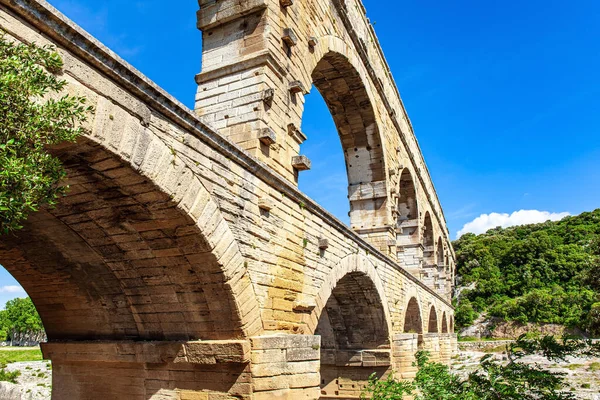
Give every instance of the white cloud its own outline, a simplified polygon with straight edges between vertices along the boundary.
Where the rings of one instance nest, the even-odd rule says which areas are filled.
[[[4,286],[0,287],[0,293],[24,293],[25,291],[21,286],[13,285],[7,285],[9,286]]]
[[[556,221],[570,215],[568,212],[552,213],[547,211],[531,210],[516,211],[509,215],[508,213],[497,213],[483,214],[476,218],[472,221],[464,225],[462,229],[457,232],[457,238],[466,233],[472,233],[479,234],[484,233],[488,230],[500,226],[504,228],[512,226],[523,225],[528,224],[541,223],[549,220]]]

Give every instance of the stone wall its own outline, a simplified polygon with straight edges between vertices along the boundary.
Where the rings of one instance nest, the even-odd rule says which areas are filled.
[[[65,350],[45,353],[55,364],[55,398],[140,398],[183,399],[252,398],[317,398],[321,384],[326,392],[344,390],[355,381],[353,397],[368,370],[404,372],[410,352],[429,344],[444,359],[442,342],[422,340],[424,334],[435,335],[444,325],[452,327],[453,311],[446,294],[429,287],[395,262],[396,253],[380,246],[378,229],[355,233],[297,190],[286,160],[279,167],[232,136],[225,126],[209,127],[206,120],[195,115],[43,1],[21,0],[1,3],[0,24],[10,38],[24,43],[55,44],[65,62],[62,78],[69,82],[66,92],[85,96],[96,109],[86,126],[90,132],[76,143],[58,146],[51,151],[65,163],[70,193],[54,208],[33,215],[20,234],[0,242],[0,261],[29,292],[47,329],[50,343],[63,343]],[[92,346],[85,358],[77,358],[69,345],[97,339],[114,347],[129,341],[159,341],[170,348],[200,341],[216,345],[223,340],[250,340],[251,358],[154,359],[146,350],[135,347],[128,359]],[[429,214],[436,220],[431,232],[446,237],[438,204],[424,200],[435,193],[426,185],[416,190],[424,205],[422,218]],[[220,23],[238,30],[239,14],[226,12],[229,1],[223,1]],[[357,53],[353,61],[371,95],[380,91],[368,79]],[[320,348],[319,336],[314,336],[320,325],[330,333],[330,347]],[[254,48],[252,34],[236,36],[249,53]],[[405,332],[408,303],[414,304],[411,332]],[[324,15],[346,27],[331,7]],[[276,14],[269,12],[256,20],[256,28]],[[407,345],[401,335],[414,334],[417,339]],[[320,363],[334,351],[336,363]],[[399,162],[382,148],[386,162]],[[374,199],[357,196],[356,201],[363,205]],[[330,41],[342,51],[344,41]],[[237,91],[229,85],[223,95]],[[389,140],[401,141],[396,131]],[[296,147],[281,150],[291,155]],[[431,309],[436,310],[434,321],[430,321]],[[350,10],[344,18],[357,18]],[[388,206],[382,220],[392,214]],[[329,380],[318,379],[322,370]],[[371,329],[356,330],[367,323]],[[257,16],[251,11],[248,24]],[[372,107],[382,110],[379,100]],[[381,110],[373,115],[383,120]],[[359,298],[361,307],[351,305]],[[360,331],[363,340],[352,335]]]

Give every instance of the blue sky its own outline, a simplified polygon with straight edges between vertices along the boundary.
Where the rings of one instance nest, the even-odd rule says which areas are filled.
[[[600,207],[600,23],[600,2],[593,0],[562,1],[546,0],[483,2],[478,0],[434,1],[410,0],[397,1],[365,0],[365,4],[398,85],[441,200],[452,237],[462,230],[480,231],[501,224],[506,225],[562,216],[564,212],[575,214]],[[194,75],[201,70],[201,34],[195,28],[196,0],[172,1],[168,7],[160,0],[129,1],[49,0],[53,5],[189,107],[193,107],[195,90]],[[301,150],[313,160],[313,170],[301,174],[300,187],[343,221],[348,222],[345,171],[341,149],[335,128],[319,94],[314,91],[308,96],[303,128],[309,139]],[[0,286],[17,284],[0,274]],[[13,294],[0,291],[0,305]]]

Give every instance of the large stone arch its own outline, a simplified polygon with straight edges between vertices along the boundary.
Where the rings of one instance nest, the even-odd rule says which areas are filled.
[[[389,315],[387,311],[387,304],[381,283],[373,266],[364,256],[352,255],[342,260],[332,272],[319,294],[316,312],[318,320],[314,333],[321,336],[321,392],[323,396],[335,395],[341,392],[360,394],[360,389],[374,372],[380,377],[391,368],[391,329]]]
[[[321,94],[330,111],[338,131],[344,154],[348,179],[348,197],[350,201],[350,223],[353,230],[362,231],[383,227],[387,222],[388,192],[385,152],[385,141],[380,128],[374,101],[364,67],[359,61],[358,56],[339,38],[332,36],[317,38],[318,43],[312,50],[313,56],[309,58],[317,63],[307,65],[307,71],[311,71],[309,76],[305,77],[307,86],[314,85]]]
[[[258,306],[237,242],[207,190],[181,159],[161,140],[139,130],[119,137],[114,149],[106,150],[108,130],[96,130],[93,138],[83,137],[76,143],[56,147],[52,152],[62,160],[67,171],[68,194],[52,209],[45,209],[31,216],[24,229],[13,237],[3,237],[0,246],[0,261],[24,287],[34,302],[46,327],[49,340],[145,339],[172,340],[225,339],[246,337],[262,330]],[[132,154],[119,148],[137,142]],[[98,112],[97,125],[103,116]],[[114,154],[131,154],[121,158]]]

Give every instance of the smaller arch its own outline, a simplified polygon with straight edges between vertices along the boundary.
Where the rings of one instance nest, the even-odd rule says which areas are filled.
[[[448,333],[448,324],[446,312],[444,310],[442,317],[442,333]]]
[[[320,290],[315,299],[316,307],[310,315],[306,314],[304,321],[307,325],[309,332],[314,332],[317,328],[317,323],[321,317],[321,313],[325,311],[325,306],[332,296],[335,289],[340,281],[348,275],[355,272],[359,273],[371,282],[375,289],[376,295],[379,299],[385,316],[386,328],[388,332],[392,332],[391,319],[388,306],[388,302],[383,284],[375,267],[371,261],[365,256],[356,254],[350,254],[341,260],[329,273],[325,278]]]
[[[423,329],[420,306],[416,298],[415,297],[411,297],[407,305],[405,314],[404,323],[404,329],[403,329],[405,333],[415,333],[422,334]]]
[[[422,246],[423,244],[423,256],[425,267],[430,266],[434,264],[434,256],[435,252],[434,245],[434,237],[432,220],[429,212],[426,212],[424,220],[423,229]]]
[[[428,333],[438,333],[438,322],[437,313],[435,308],[436,307],[432,305],[430,309],[428,323]]]
[[[322,347],[340,350],[355,349],[366,349],[389,348],[389,333],[383,305],[374,282],[364,273],[355,271],[348,274],[338,281],[321,314],[315,334],[322,336]]]
[[[395,211],[398,236],[398,246],[416,245],[419,243],[418,232],[419,212],[415,185],[409,168],[403,168],[399,182],[398,198]]]
[[[438,268],[443,268],[445,264],[444,259],[444,248],[443,243],[441,235],[438,239],[437,246],[437,262]]]

